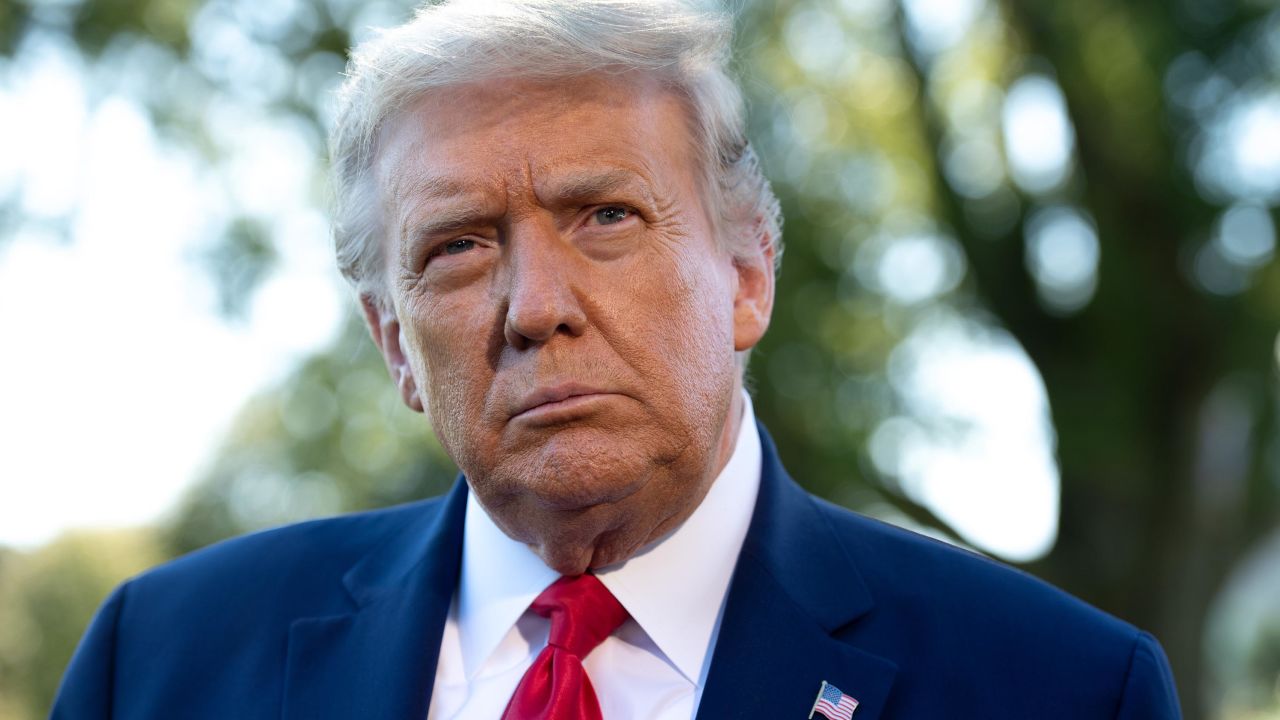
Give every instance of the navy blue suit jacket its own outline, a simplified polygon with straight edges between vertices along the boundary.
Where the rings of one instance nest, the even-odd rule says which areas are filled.
[[[698,718],[805,719],[824,679],[859,700],[854,720],[969,718],[1067,719],[1180,717],[1172,679],[1162,650],[1152,637],[1016,570],[814,499],[788,477],[763,430],[763,472],[758,502],[730,588]],[[105,602],[82,641],[59,690],[54,719],[211,718],[313,720],[328,718],[426,719],[443,625],[458,578],[467,485],[460,481],[448,496],[390,509],[305,523],[227,541],[171,562],[123,584]]]

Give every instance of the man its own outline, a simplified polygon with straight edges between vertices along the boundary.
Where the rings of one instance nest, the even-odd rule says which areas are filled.
[[[1177,718],[1168,664],[1154,639],[1016,571],[816,501],[788,479],[741,386],[747,354],[768,328],[780,238],[778,206],[745,141],[740,94],[725,72],[730,19],[682,0],[516,0],[435,5],[356,52],[333,140],[338,205],[337,254],[405,404],[424,414],[465,477],[445,499],[274,530],[208,548],[133,579],[108,598],[67,671],[55,717],[382,718],[848,718]]]

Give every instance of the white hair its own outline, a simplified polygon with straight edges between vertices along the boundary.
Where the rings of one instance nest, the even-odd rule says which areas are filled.
[[[707,202],[721,242],[736,259],[750,256],[766,241],[772,243],[776,263],[781,254],[781,214],[779,204],[746,137],[742,93],[727,71],[733,20],[727,12],[704,6],[700,0],[456,0],[422,6],[409,22],[381,33],[353,50],[347,78],[340,91],[337,119],[330,140],[335,192],[335,247],[339,268],[360,295],[387,307],[382,254],[385,241],[373,168],[379,131],[391,118],[433,89],[459,86],[494,78],[558,79],[593,73],[645,72],[658,77],[688,104]]]

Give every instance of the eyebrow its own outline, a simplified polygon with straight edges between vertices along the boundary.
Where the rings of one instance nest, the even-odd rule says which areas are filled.
[[[428,175],[419,175],[407,179],[396,178],[390,191],[398,204],[409,200],[401,225],[402,237],[413,240],[459,229],[473,223],[486,213],[481,205],[474,200],[476,188],[451,178]],[[473,199],[449,203],[424,214],[420,212],[424,204],[460,198],[469,196]]]
[[[561,205],[578,201],[587,201],[605,199],[608,195],[622,191],[631,191],[639,194],[642,200],[652,205],[654,199],[651,189],[643,176],[632,170],[619,168],[611,168],[600,170],[590,170],[567,173],[562,177],[539,183],[536,192],[542,202],[552,205]]]
[[[479,205],[472,203],[454,205],[431,211],[426,218],[416,222],[407,222],[405,226],[407,233],[406,237],[412,240],[416,240],[454,231],[473,225],[489,214]]]
[[[634,173],[619,168],[593,172],[580,172],[571,174],[566,177],[546,183],[540,189],[552,198],[561,199],[572,199],[602,195],[634,183],[636,177]]]
[[[412,220],[420,214],[413,211],[407,214],[402,229],[406,237],[414,240],[458,230],[478,222],[489,214],[481,202],[475,202],[476,187],[447,177],[433,176],[420,176],[397,182],[391,191],[399,199],[411,199],[415,209],[427,203],[446,201],[470,196],[470,199],[454,202],[446,202],[416,222]],[[652,202],[653,197],[642,177],[634,171],[620,168],[611,168],[600,170],[570,172],[559,178],[544,182],[534,191],[540,201],[550,206],[568,204],[578,201],[599,198],[624,189],[638,191],[644,200]]]

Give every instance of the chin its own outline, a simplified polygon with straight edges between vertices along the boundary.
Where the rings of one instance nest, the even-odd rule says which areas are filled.
[[[493,454],[501,459],[498,465],[467,475],[474,491],[493,519],[510,536],[533,547],[546,564],[564,575],[572,575],[624,561],[700,497],[699,484],[691,481],[705,474],[700,452],[690,452],[689,438],[677,438],[638,426],[628,431],[571,426],[515,449],[507,448]]]
[[[549,510],[563,512],[584,512],[596,507],[612,506],[625,501],[643,489],[654,475],[654,467],[633,463],[618,462],[606,457],[590,465],[550,462],[535,468],[529,468],[507,485],[523,492],[534,503]]]
[[[617,432],[606,433],[588,428],[572,428],[558,432],[544,441],[508,458],[492,475],[499,485],[512,494],[521,494],[545,507],[563,511],[585,510],[595,506],[619,503],[644,488],[657,469],[665,465],[663,453],[657,453],[642,444],[629,441],[619,442]]]

